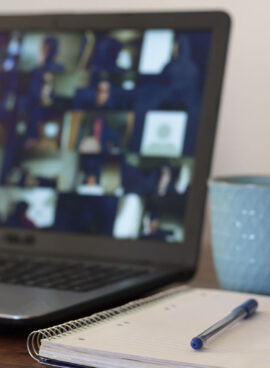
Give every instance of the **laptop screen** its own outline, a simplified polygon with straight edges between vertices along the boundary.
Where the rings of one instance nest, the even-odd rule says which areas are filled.
[[[185,216],[187,202],[193,177],[195,149],[211,42],[211,31],[187,31],[172,29],[151,29],[143,30],[129,29],[94,31],[90,29],[83,32],[49,32],[17,31],[0,33],[0,223],[2,227],[70,233],[126,239],[156,240],[169,243],[182,242],[185,238]]]

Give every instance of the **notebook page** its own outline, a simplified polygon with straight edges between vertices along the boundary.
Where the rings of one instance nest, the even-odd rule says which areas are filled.
[[[131,360],[120,358],[105,357],[98,355],[92,355],[90,356],[86,354],[78,353],[69,351],[68,358],[73,364],[92,367],[113,368],[164,368],[164,363],[156,363],[144,362],[135,360]],[[61,361],[63,362],[67,360],[67,352],[63,353],[62,351],[60,354],[58,350],[56,354],[49,349],[43,349],[43,353],[49,355],[51,359]],[[175,364],[171,365],[166,363],[166,368],[176,368]],[[179,367],[187,368],[187,365],[177,365],[177,368]]]
[[[42,342],[42,347],[64,352],[89,354],[90,352],[108,357],[131,359],[153,362],[182,362],[212,366],[245,368],[257,366],[261,368],[270,366],[270,336],[268,332],[270,324],[270,298],[261,296],[256,297],[259,302],[258,313],[248,320],[244,320],[210,340],[202,351],[193,351],[189,345],[192,338],[229,313],[232,309],[251,297],[250,295],[218,290],[190,289],[192,290],[166,298],[116,317],[93,327],[54,340]]]

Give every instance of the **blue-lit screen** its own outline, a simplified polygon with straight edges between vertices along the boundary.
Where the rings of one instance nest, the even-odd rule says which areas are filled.
[[[122,239],[149,239],[170,242],[182,242],[185,236],[184,225],[185,210],[193,175],[194,158],[201,106],[211,43],[211,32],[186,32],[169,29],[142,30],[126,29],[100,32],[88,31],[82,32],[15,32],[0,33],[0,224],[4,227],[107,236]]]

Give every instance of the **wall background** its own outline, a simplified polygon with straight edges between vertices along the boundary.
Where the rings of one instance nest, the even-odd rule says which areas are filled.
[[[120,0],[104,0],[96,2],[89,0],[47,0],[43,1],[31,0],[11,0],[0,2],[0,14],[13,13],[93,12],[173,10],[225,10],[231,15],[233,23],[222,98],[212,169],[212,175],[255,173],[260,174],[270,174],[270,44],[269,40],[270,26],[269,18],[270,10],[270,0],[168,0],[164,1],[158,0],[138,0],[134,1]],[[205,237],[208,239],[207,231]]]

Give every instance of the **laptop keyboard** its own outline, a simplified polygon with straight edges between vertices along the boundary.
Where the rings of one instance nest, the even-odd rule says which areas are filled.
[[[55,261],[41,260],[17,259],[19,260],[0,259],[0,282],[10,284],[66,290],[80,292],[86,292],[104,286],[131,278],[141,276],[149,273],[149,269],[133,268],[127,266],[109,265],[98,263],[74,262],[56,263]]]

